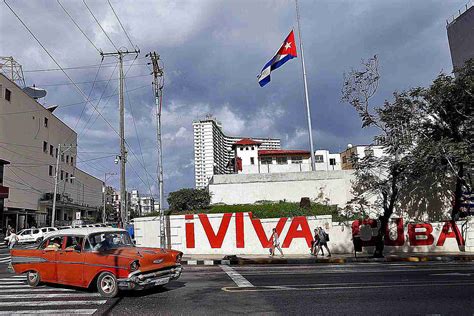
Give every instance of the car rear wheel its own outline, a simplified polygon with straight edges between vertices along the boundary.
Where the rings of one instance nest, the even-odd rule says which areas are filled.
[[[118,286],[116,277],[111,273],[109,272],[104,272],[99,275],[99,276],[97,280],[97,287],[99,292],[101,296],[109,298],[115,297],[118,293]]]
[[[27,274],[27,279],[26,277],[27,283],[27,284],[33,287],[35,287],[39,285],[40,281],[40,276],[38,272],[34,271],[29,271]]]

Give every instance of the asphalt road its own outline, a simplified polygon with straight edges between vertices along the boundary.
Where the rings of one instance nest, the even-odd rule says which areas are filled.
[[[186,266],[181,278],[162,288],[138,292],[124,292],[120,298],[103,299],[94,291],[50,285],[46,285],[33,289],[24,284],[24,277],[15,276],[7,271],[8,249],[0,249],[0,314],[44,314],[147,315],[220,315],[248,313],[253,314],[332,314],[372,315],[377,314],[440,314],[472,315],[474,311],[474,263],[374,263],[331,265],[267,265],[245,266]]]

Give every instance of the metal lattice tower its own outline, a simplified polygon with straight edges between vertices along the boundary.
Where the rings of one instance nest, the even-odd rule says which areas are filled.
[[[8,57],[0,56],[0,72],[3,74],[12,81],[19,85],[21,87],[26,87],[26,86],[23,73],[22,66],[11,56]]]

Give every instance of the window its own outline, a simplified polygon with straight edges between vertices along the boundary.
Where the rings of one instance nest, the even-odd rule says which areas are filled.
[[[53,166],[50,165],[48,169],[49,169],[48,172],[49,176],[53,176]]]
[[[9,89],[5,89],[5,98],[7,101],[11,101],[11,91]]]
[[[58,155],[58,148],[56,148],[55,151],[55,156],[57,159]]]
[[[277,157],[276,160],[277,164],[287,164],[287,157]]]
[[[249,150],[249,147],[245,147],[246,150]]]
[[[324,158],[323,155],[315,155],[315,162],[318,163],[322,163],[324,162]]]
[[[335,166],[336,164],[336,159],[334,158],[330,158],[330,164],[331,166]]]
[[[61,170],[60,175],[60,180],[63,180],[64,178],[64,172],[65,171]]]
[[[67,236],[66,239],[65,249],[69,249],[74,250],[79,252],[82,250],[82,246],[84,238],[85,237],[79,236]]]
[[[65,180],[67,183],[69,179],[69,175],[67,171],[65,174]]]
[[[43,152],[46,153],[47,153],[48,148],[48,144],[45,140],[43,143]]]
[[[374,152],[373,149],[365,149],[364,152],[365,156],[374,156]]]
[[[302,164],[302,156],[293,156],[292,158],[291,156],[292,163],[295,164]]]
[[[46,127],[47,129],[48,125],[48,118],[45,117],[44,120],[44,127]]]
[[[69,163],[69,155],[66,155],[66,163]]]
[[[272,158],[270,157],[262,157],[261,160],[261,164],[263,165],[272,164]]]
[[[33,229],[32,232],[32,234],[39,234],[40,232],[40,230],[38,229]]]
[[[71,156],[70,160],[71,164],[71,166],[74,166],[73,160],[75,159]]]
[[[256,164],[254,162],[254,157],[250,157],[250,161],[251,165],[252,165]]]
[[[65,158],[64,155],[65,157],[64,153],[61,153],[61,162],[64,162],[65,159],[63,158]]]
[[[254,150],[254,147],[252,145],[251,150]]]
[[[49,149],[50,156],[53,156],[54,154],[54,149],[53,145],[50,145],[50,151]]]

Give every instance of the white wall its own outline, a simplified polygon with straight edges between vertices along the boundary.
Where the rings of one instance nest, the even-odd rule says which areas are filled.
[[[197,254],[238,255],[248,254],[261,255],[267,255],[272,228],[277,227],[279,222],[282,229],[280,235],[280,240],[284,254],[309,254],[308,242],[312,240],[314,227],[323,227],[330,236],[329,247],[333,253],[351,253],[353,248],[351,223],[340,223],[332,222],[331,216],[260,219],[253,219],[250,213],[229,213],[227,214],[202,214],[171,216],[169,220],[171,235],[171,248],[182,251],[187,255]],[[432,244],[424,246],[413,246],[408,235],[410,225],[403,223],[403,245],[397,247],[385,246],[386,252],[459,252],[460,248],[455,238],[447,236],[443,245],[437,246],[445,223],[422,224],[431,226],[433,231],[429,234],[434,238]],[[138,246],[159,247],[159,226],[158,218],[145,217],[134,219],[136,242]],[[390,233],[391,239],[397,239],[396,228],[394,234]],[[373,252],[373,247],[365,247],[364,251]],[[419,236],[415,240],[423,240],[423,236]],[[456,226],[461,230],[461,221]],[[413,228],[417,231],[423,231],[423,229]],[[375,236],[375,230],[371,233]]]
[[[292,202],[299,202],[302,197],[308,197],[312,199],[323,199],[327,200],[328,204],[344,206],[352,197],[351,190],[351,183],[354,174],[350,171],[317,171],[315,172],[271,173],[250,174],[246,175],[237,174],[229,175],[215,175],[213,181],[209,186],[209,190],[211,194],[211,203],[238,204],[250,204],[262,200],[275,201],[286,200]]]

